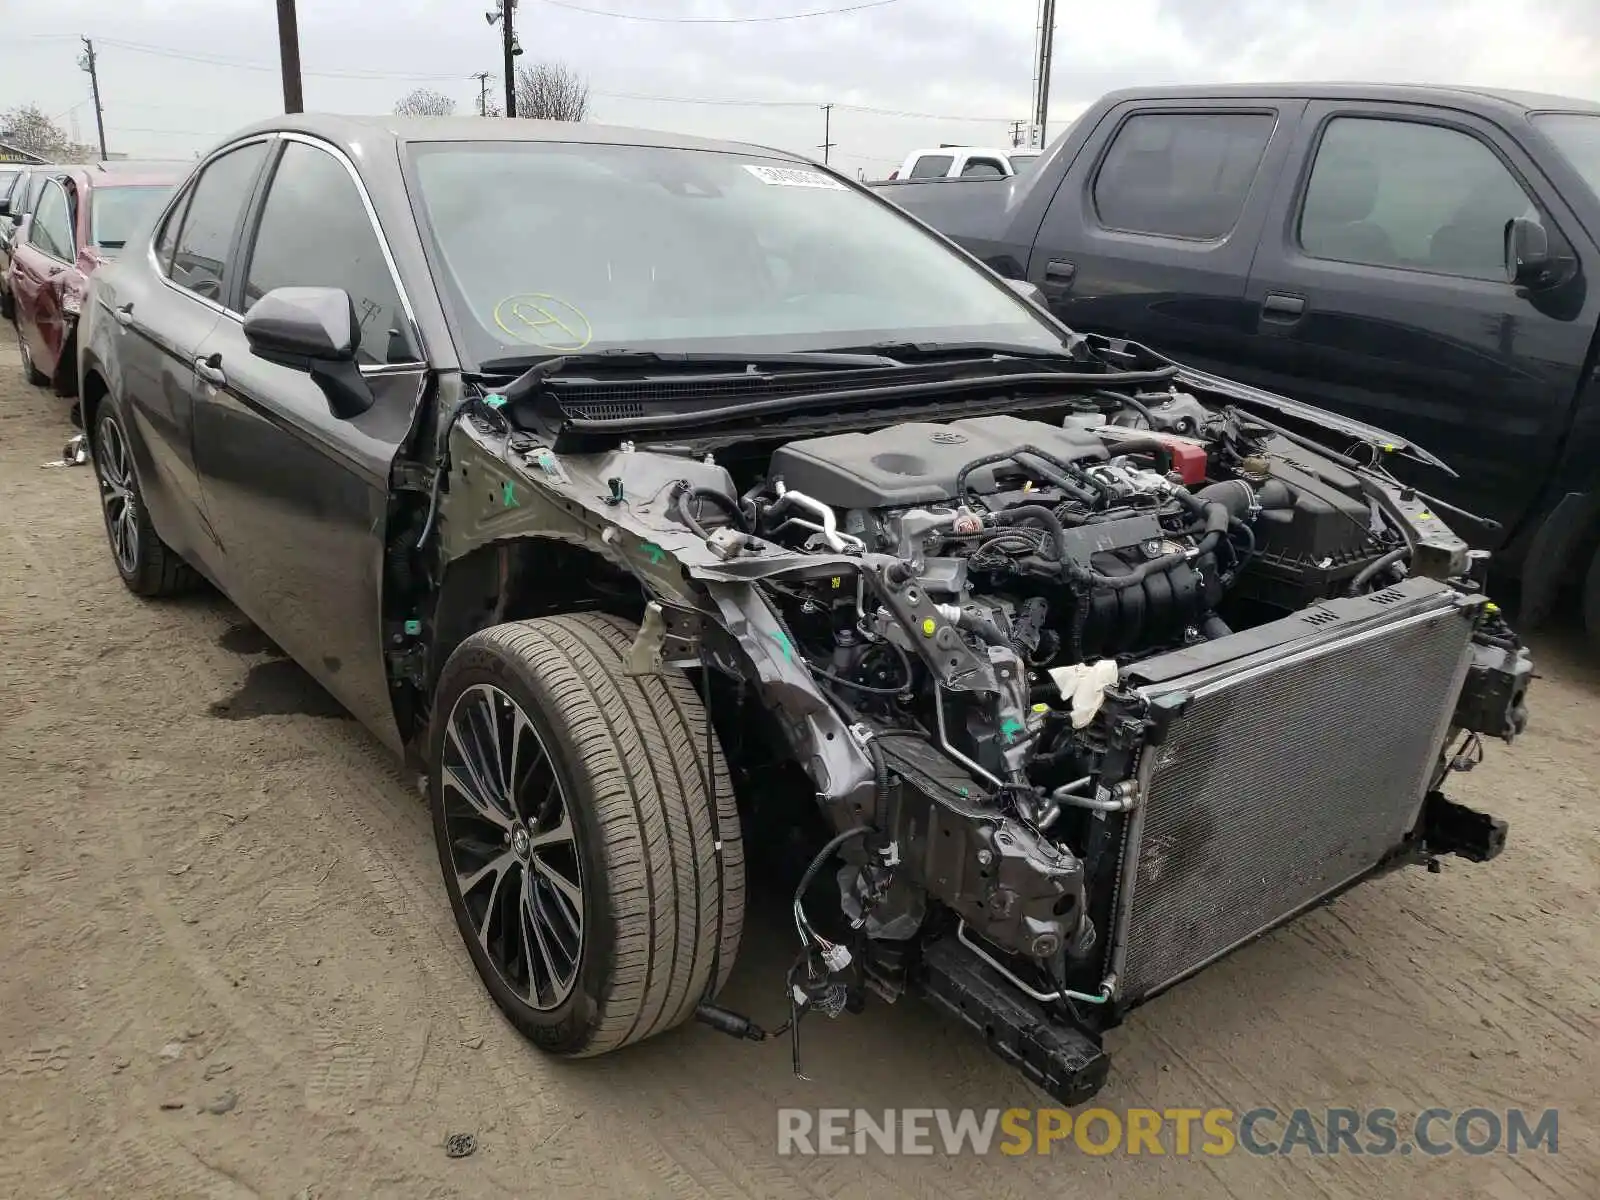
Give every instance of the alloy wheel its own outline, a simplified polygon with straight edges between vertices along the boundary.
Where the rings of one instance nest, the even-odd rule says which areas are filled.
[[[545,1012],[559,1007],[571,993],[581,964],[584,935],[584,902],[581,866],[569,804],[555,766],[537,730],[517,702],[493,684],[470,685],[456,701],[448,717],[441,769],[445,829],[456,885],[483,952],[504,983],[532,1008]]]
[[[139,555],[138,501],[126,439],[116,420],[108,415],[102,420],[93,455],[108,532],[117,564],[125,575],[131,575],[138,569]]]

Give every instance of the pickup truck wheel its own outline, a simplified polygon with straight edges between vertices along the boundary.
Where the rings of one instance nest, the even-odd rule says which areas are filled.
[[[37,369],[32,358],[31,352],[26,335],[22,330],[19,321],[15,326],[17,334],[19,349],[24,375],[28,383],[35,386],[44,386],[50,383],[50,378]]]
[[[137,595],[153,598],[180,594],[191,589],[198,579],[192,568],[158,537],[142,499],[120,409],[108,398],[103,402],[91,450],[113,560],[124,584]]]
[[[499,1008],[541,1048],[564,1056],[591,1056],[619,1048],[682,1023],[725,982],[737,952],[744,909],[743,855],[738,816],[721,748],[708,739],[706,710],[682,671],[630,678],[622,669],[637,627],[607,615],[577,614],[498,625],[470,636],[449,657],[437,688],[429,748],[429,797],[446,891],[471,960]]]

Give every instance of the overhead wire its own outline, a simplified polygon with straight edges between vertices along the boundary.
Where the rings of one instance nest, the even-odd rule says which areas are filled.
[[[798,20],[844,14],[891,5],[901,0],[868,0],[844,6],[804,12],[758,16],[712,17],[670,16],[621,12],[597,9],[572,3],[568,0],[541,0],[547,5],[592,16],[626,20],[672,24],[749,24]]]

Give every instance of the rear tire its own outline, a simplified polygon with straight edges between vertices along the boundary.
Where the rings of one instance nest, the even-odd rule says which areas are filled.
[[[622,669],[637,627],[607,615],[573,614],[494,626],[466,638],[444,667],[436,693],[430,737],[429,793],[439,857],[452,910],[475,967],[496,1003],[516,1027],[543,1049],[564,1056],[598,1056],[679,1025],[726,982],[738,949],[744,910],[744,863],[738,815],[720,745],[710,746],[715,803],[706,788],[707,713],[683,672],[629,678]]]
[[[193,589],[199,577],[186,562],[160,539],[150,518],[139,488],[132,451],[127,441],[125,419],[119,405],[108,395],[100,404],[90,449],[113,561],[124,584],[137,595],[152,598],[178,595]]]

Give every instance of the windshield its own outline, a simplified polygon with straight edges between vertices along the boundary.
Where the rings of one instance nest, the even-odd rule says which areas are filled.
[[[144,219],[155,212],[172,189],[169,185],[100,186],[91,189],[91,235],[95,245],[104,250],[114,250],[122,248]]]
[[[749,154],[566,143],[431,143],[409,147],[431,256],[466,355],[476,361],[581,350],[790,351],[896,342],[987,341],[1040,350],[1060,349],[1060,337],[1013,294],[888,207],[820,172]]]
[[[1545,113],[1534,115],[1531,119],[1539,129],[1551,139],[1584,179],[1596,196],[1600,196],[1600,114]]]

